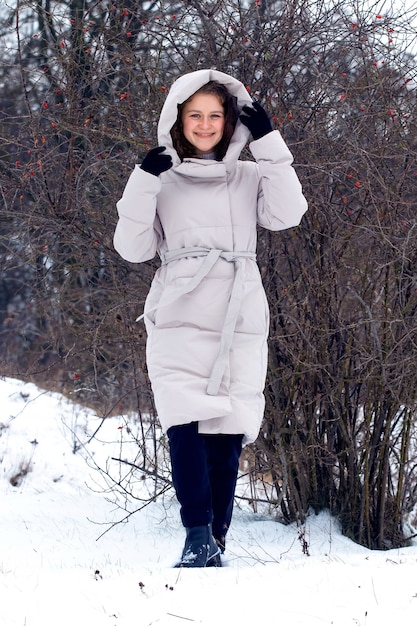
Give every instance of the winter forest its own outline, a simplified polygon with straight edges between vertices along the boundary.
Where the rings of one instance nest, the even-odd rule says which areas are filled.
[[[128,0],[6,0],[0,6],[0,271],[0,375],[31,382],[94,409],[101,418],[123,414],[126,424],[138,424],[135,446],[120,452],[120,474],[108,481],[128,498],[135,499],[136,471],[153,478],[154,490],[149,499],[159,498],[170,485],[165,439],[160,434],[146,372],[144,325],[138,321],[158,260],[134,266],[118,257],[111,243],[117,218],[115,206],[132,168],[156,142],[156,124],[165,94],[175,78],[186,72],[208,66],[236,76],[264,106],[289,145],[310,208],[298,228],[278,233],[259,230],[258,260],[270,304],[271,320],[265,418],[259,439],[245,450],[241,468],[250,484],[250,502],[254,512],[261,508],[285,523],[304,520],[307,513],[328,511],[339,520],[344,534],[364,547],[381,550],[407,545],[417,524],[417,165],[417,103],[416,30],[417,4],[412,1],[370,0],[230,0],[173,2]]]

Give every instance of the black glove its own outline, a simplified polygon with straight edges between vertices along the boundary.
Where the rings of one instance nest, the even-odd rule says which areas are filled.
[[[161,146],[152,149],[148,152],[143,161],[140,167],[145,171],[153,175],[158,176],[163,172],[171,168],[173,164],[171,156],[169,155],[162,154],[166,149],[165,147]]]
[[[243,110],[240,116],[241,121],[250,131],[254,140],[259,139],[273,130],[268,116],[265,110],[259,103],[254,101],[253,104],[253,108],[247,105],[243,105]]]

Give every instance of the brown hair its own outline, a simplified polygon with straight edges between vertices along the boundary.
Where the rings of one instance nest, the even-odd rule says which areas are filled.
[[[177,119],[171,130],[171,136],[173,141],[173,145],[181,160],[195,156],[195,148],[184,136],[183,132],[182,113],[185,105],[197,94],[209,94],[218,97],[223,106],[225,119],[223,134],[221,139],[214,149],[216,156],[216,160],[220,161],[224,158],[235,129],[239,114],[236,97],[232,96],[224,85],[215,81],[210,81],[199,89],[184,102],[178,105],[178,112]]]

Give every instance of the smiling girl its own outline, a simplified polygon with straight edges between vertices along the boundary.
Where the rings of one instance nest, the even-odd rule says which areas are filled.
[[[186,539],[178,567],[219,566],[231,520],[241,446],[256,440],[263,415],[269,317],[268,307],[256,259],[257,225],[273,230],[281,230],[298,225],[307,207],[298,178],[292,166],[292,156],[279,132],[272,129],[268,116],[259,103],[253,102],[241,82],[217,70],[200,70],[183,76],[173,84],[161,113],[158,129],[159,146],[148,153],[140,166],[136,166],[117,205],[119,216],[114,238],[115,247],[124,259],[137,263],[152,259],[157,252],[162,260],[145,303],[144,317],[147,333],[147,366],[160,423],[169,440],[173,483],[180,506],[181,519],[186,530]],[[239,157],[251,134],[249,146],[255,161],[240,161]]]

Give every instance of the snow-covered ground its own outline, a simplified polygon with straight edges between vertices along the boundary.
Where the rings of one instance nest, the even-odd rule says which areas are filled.
[[[108,483],[94,465],[105,466],[120,446],[121,427],[126,427],[123,417],[108,419],[100,430],[100,436],[74,454],[74,444],[94,433],[100,421],[94,413],[53,394],[16,380],[2,379],[0,385],[0,626],[182,626],[194,624],[209,626],[261,625],[310,626],[382,626],[386,624],[412,625],[416,623],[417,605],[417,543],[407,548],[385,552],[370,551],[341,536],[336,522],[326,514],[309,517],[303,530],[307,548],[303,550],[299,527],[284,525],[237,506],[229,535],[225,567],[197,570],[172,568],[183,545],[183,530],[179,522],[178,506],[171,491],[122,523],[109,526],[126,515],[108,488]]]

